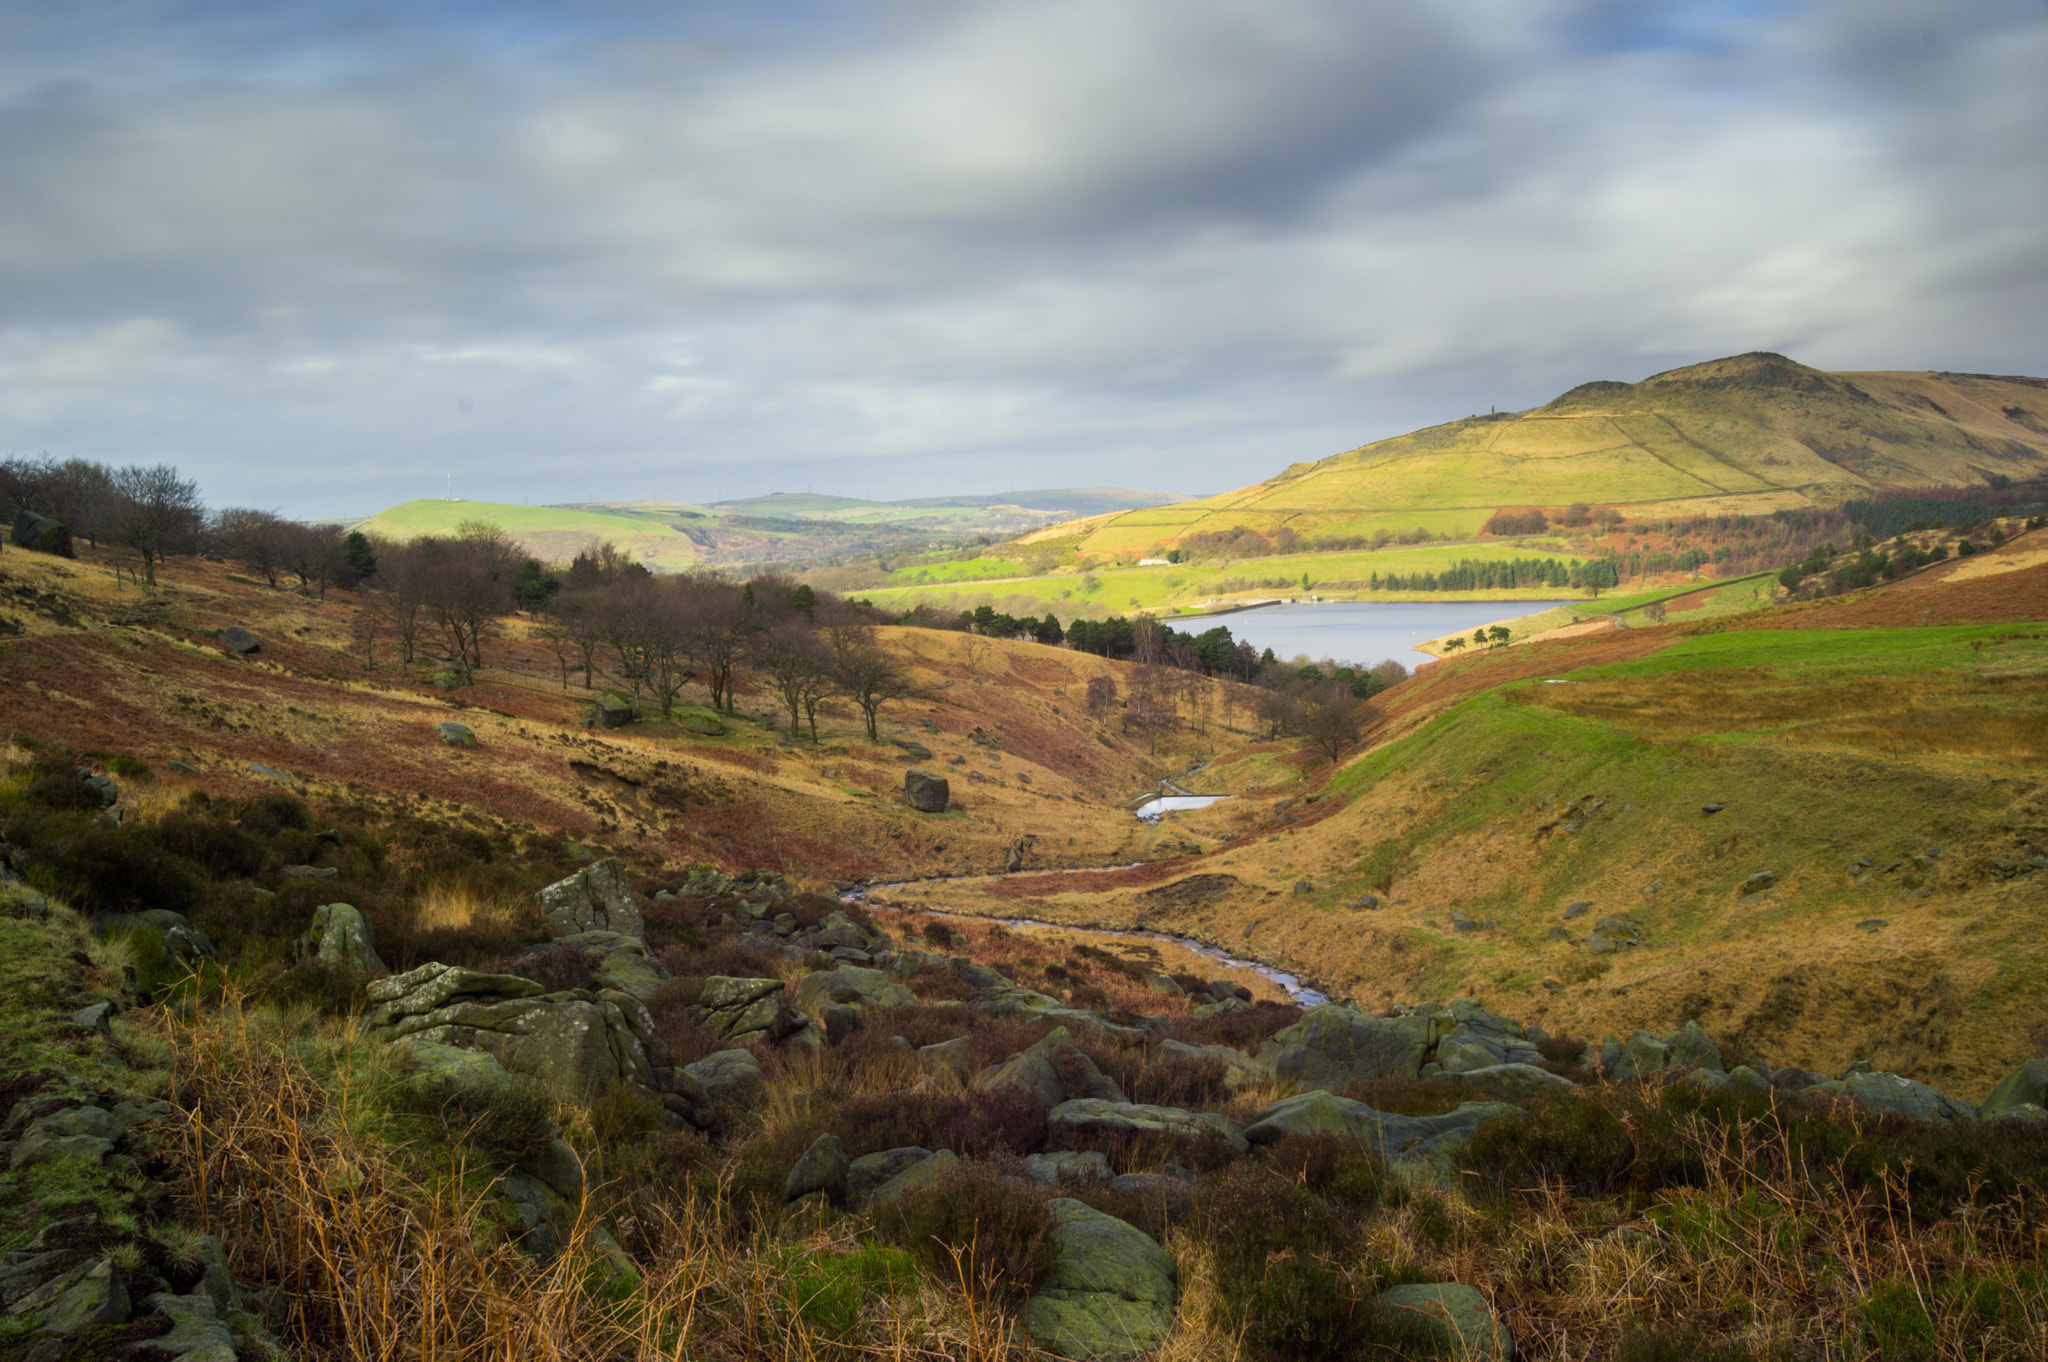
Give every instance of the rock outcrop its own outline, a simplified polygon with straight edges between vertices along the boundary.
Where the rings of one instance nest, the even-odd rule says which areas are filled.
[[[316,959],[367,978],[379,978],[389,974],[389,970],[375,950],[371,926],[358,909],[346,903],[332,903],[315,908],[307,930],[294,943],[295,953],[302,959]]]
[[[1051,1273],[1023,1308],[1022,1325],[1034,1344],[1058,1357],[1073,1359],[1125,1358],[1149,1352],[1163,1343],[1171,1329],[1177,1290],[1177,1270],[1171,1257],[1150,1237],[1129,1224],[1067,1197],[1047,1202],[1057,1256]]]
[[[950,800],[950,786],[946,779],[914,766],[905,773],[905,798],[912,808],[928,813],[944,813]]]
[[[632,898],[623,866],[617,859],[606,859],[587,866],[570,876],[537,892],[535,898],[552,935],[559,938],[591,931],[611,931],[645,940],[644,921]]]

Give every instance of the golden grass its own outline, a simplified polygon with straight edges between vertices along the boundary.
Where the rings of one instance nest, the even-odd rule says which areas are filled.
[[[453,929],[458,930],[480,925],[501,925],[515,920],[527,911],[527,904],[481,893],[473,886],[462,880],[430,885],[419,897],[415,905],[416,925],[419,930]]]
[[[510,1242],[489,1178],[456,1144],[442,1166],[421,1170],[354,1120],[364,1100],[353,1029],[328,1037],[340,1066],[332,1088],[308,1067],[292,1019],[246,1009],[233,997],[217,1014],[157,1017],[176,1072],[172,1099],[188,1113],[178,1131],[182,1169],[176,1188],[186,1218],[229,1245],[237,1278],[282,1287],[289,1315],[280,1332],[307,1358],[397,1359],[401,1362],[728,1359],[994,1362],[1007,1356],[1012,1322],[1000,1313],[930,1284],[903,1298],[875,1292],[864,1304],[857,1337],[837,1339],[818,1333],[792,1306],[791,1278],[809,1254],[850,1245],[813,1243],[780,1253],[733,1226],[721,1196],[692,1190],[635,1210],[655,1251],[631,1260],[595,1222],[587,1196],[565,1247],[549,1264],[535,1263]]]

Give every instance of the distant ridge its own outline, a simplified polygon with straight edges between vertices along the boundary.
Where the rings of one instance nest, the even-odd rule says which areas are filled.
[[[1121,555],[1167,550],[1193,536],[1252,530],[1270,536],[1283,527],[1304,538],[1396,534],[1419,528],[1436,535],[1471,535],[1501,506],[1614,505],[1632,516],[1738,514],[1833,505],[1884,490],[2021,482],[2048,474],[2048,379],[1941,372],[1825,372],[1772,352],[1752,352],[1666,370],[1634,383],[1605,379],[1578,385],[1541,407],[1452,421],[1288,468],[1262,482],[1217,496],[1093,517],[1030,536],[1037,545],[1064,539],[1081,554]]]

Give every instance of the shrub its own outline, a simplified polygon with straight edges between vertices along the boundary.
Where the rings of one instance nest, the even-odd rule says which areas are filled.
[[[943,1281],[959,1282],[974,1295],[1010,1307],[1019,1306],[1052,1268],[1056,1255],[1045,1207],[1037,1193],[987,1166],[966,1161],[927,1187],[913,1190],[881,1209],[875,1217],[878,1234],[916,1255]]]
[[[1301,1009],[1290,1004],[1259,1001],[1248,1010],[1215,1014],[1208,1017],[1176,1020],[1174,1038],[1190,1045],[1224,1045],[1248,1052],[1254,1051],[1275,1033],[1299,1021],[1303,1014]]]
[[[1030,1098],[1012,1089],[954,1094],[924,1090],[856,1096],[834,1103],[825,1118],[824,1127],[840,1135],[850,1157],[906,1146],[953,1150],[967,1158],[986,1158],[1002,1154],[1022,1156],[1042,1151],[1047,1143],[1046,1111]]]
[[[1178,1058],[1153,1061],[1145,1064],[1132,1082],[1125,1084],[1126,1092],[1134,1102],[1193,1110],[1214,1110],[1226,1104],[1231,1093],[1226,1078],[1229,1069],[1221,1059],[1206,1058]]]
[[[242,828],[263,837],[272,837],[285,830],[306,830],[310,825],[310,812],[302,801],[284,791],[267,791],[240,802],[236,809]]]
[[[606,958],[602,952],[565,942],[557,941],[517,957],[503,966],[502,972],[533,980],[549,992],[575,990],[594,990],[597,986],[597,973]]]
[[[1388,1172],[1382,1160],[1361,1142],[1335,1133],[1289,1135],[1272,1145],[1267,1158],[1271,1166],[1278,1173],[1323,1196],[1359,1210],[1369,1210],[1379,1203]]]
[[[926,923],[921,930],[921,935],[925,941],[943,950],[951,949],[957,944],[965,940],[944,923],[935,921]]]
[[[1380,1111],[1413,1116],[1435,1115],[1450,1112],[1467,1099],[1469,1095],[1453,1085],[1433,1083],[1417,1079],[1355,1079],[1346,1084],[1339,1095],[1363,1103]]]
[[[746,946],[730,939],[720,939],[697,945],[682,942],[662,948],[657,955],[679,978],[701,978],[717,976],[746,978],[774,977],[781,955]]]
[[[1659,1328],[1632,1330],[1622,1338],[1616,1356],[1616,1362],[1752,1362],[1756,1355],[1739,1343],[1709,1341],[1690,1328],[1682,1331]]]
[[[1215,1265],[1217,1323],[1240,1336],[1257,1356],[1304,1360],[1345,1357],[1361,1340],[1361,1302],[1330,1259],[1345,1254],[1337,1222],[1321,1199],[1306,1187],[1263,1165],[1238,1163],[1208,1180],[1196,1196],[1195,1217],[1212,1249]]]
[[[136,911],[158,907],[189,914],[203,902],[204,889],[199,877],[177,860],[136,834],[93,823],[69,840],[54,858],[53,869],[62,880],[76,887],[79,905],[91,911]]]
[[[600,1147],[609,1150],[636,1143],[664,1129],[664,1109],[658,1100],[643,1089],[630,1083],[618,1082],[608,1087],[591,1102],[588,1110],[593,1133]]]
[[[1583,1067],[1587,1043],[1581,1039],[1558,1036],[1548,1036],[1537,1043],[1537,1048],[1542,1057],[1544,1066],[1554,1072],[1567,1076]]]
[[[153,830],[154,841],[166,852],[192,862],[214,876],[252,876],[263,867],[266,852],[261,843],[224,818],[190,807],[171,811],[158,821]]]
[[[1164,1242],[1167,1232],[1187,1219],[1194,1205],[1193,1184],[1170,1178],[1159,1183],[1159,1191],[1116,1191],[1105,1185],[1092,1185],[1066,1190],[1065,1194],[1136,1227],[1157,1241]]]
[[[384,1103],[393,1114],[421,1124],[447,1144],[471,1147],[498,1162],[511,1163],[546,1146],[555,1136],[552,1098],[538,1080],[517,1076],[490,1082],[462,1082],[415,1074],[390,1084]]]
[[[314,958],[297,962],[279,972],[275,981],[267,991],[270,998],[280,1004],[305,1003],[326,1016],[343,1017],[354,1013],[361,1002],[365,977],[341,963]]]

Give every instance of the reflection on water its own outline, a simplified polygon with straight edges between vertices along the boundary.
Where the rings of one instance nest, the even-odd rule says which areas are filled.
[[[1163,795],[1147,801],[1136,808],[1135,813],[1139,819],[1150,822],[1156,821],[1166,813],[1174,811],[1203,808],[1227,796],[1213,795]]]
[[[1500,620],[1538,612],[1566,602],[1516,600],[1512,601],[1413,602],[1336,602],[1263,607],[1216,618],[1214,622],[1228,627],[1234,637],[1262,650],[1269,648],[1282,660],[1298,654],[1368,665],[1391,658],[1411,667],[1435,659],[1414,650],[1416,644]],[[1192,619],[1175,627],[1199,634],[1204,622]]]

